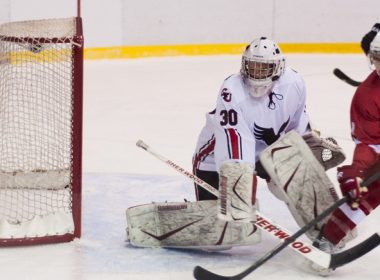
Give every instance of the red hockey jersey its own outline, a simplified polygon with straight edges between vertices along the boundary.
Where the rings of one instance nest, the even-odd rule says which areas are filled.
[[[380,145],[380,78],[374,70],[363,83],[358,88],[352,100],[351,109],[351,121],[352,135],[354,140],[368,145]]]

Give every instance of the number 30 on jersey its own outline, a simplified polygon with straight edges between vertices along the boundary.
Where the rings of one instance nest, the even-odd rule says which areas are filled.
[[[238,115],[236,111],[232,109],[228,110],[222,110],[221,109],[220,114],[222,118],[222,119],[220,122],[221,125],[223,126],[227,125],[234,126],[238,123]]]

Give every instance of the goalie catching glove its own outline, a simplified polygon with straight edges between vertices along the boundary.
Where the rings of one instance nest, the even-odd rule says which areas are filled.
[[[342,149],[334,138],[330,137],[326,138],[321,138],[316,131],[312,131],[302,136],[303,139],[309,147],[315,157],[323,167],[326,171],[337,166],[343,162],[346,158],[344,153]]]
[[[251,164],[239,162],[234,162],[226,161],[220,166],[219,177],[219,187],[220,195],[218,199],[218,218],[222,220],[248,223],[255,220],[255,210],[254,206],[255,202],[257,181]]]

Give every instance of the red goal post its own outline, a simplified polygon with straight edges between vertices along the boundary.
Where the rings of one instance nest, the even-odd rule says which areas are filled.
[[[82,143],[83,79],[83,42],[82,21],[78,4],[78,16],[73,18],[51,19],[11,22],[0,25],[0,246],[8,246],[66,242],[81,237],[81,199]]]

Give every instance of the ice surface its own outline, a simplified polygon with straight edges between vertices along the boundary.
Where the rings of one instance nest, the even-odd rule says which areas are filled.
[[[240,69],[240,56],[199,56],[106,61],[85,61],[83,217],[83,238],[70,243],[16,248],[0,248],[1,279],[53,279],[57,280],[92,279],[166,279],[192,279],[192,270],[195,265],[201,265],[215,272],[226,275],[238,273],[275,246],[278,241],[263,233],[263,242],[256,246],[234,248],[226,252],[213,253],[179,250],[132,248],[125,241],[125,211],[128,207],[154,201],[181,201],[194,199],[193,186],[191,182],[135,145],[137,139],[142,139],[153,148],[186,169],[191,171],[191,158],[197,136],[204,122],[204,114],[214,108],[217,93],[224,78]],[[306,82],[308,92],[307,109],[315,125],[324,135],[335,137],[347,153],[347,163],[351,161],[353,144],[350,138],[349,117],[349,107],[354,88],[332,76],[332,68],[339,67],[354,79],[361,80],[370,72],[363,55],[288,55],[288,65],[302,74]],[[321,279],[305,270],[302,258],[290,249],[285,249],[245,279],[304,279]],[[380,275],[377,265],[380,255],[380,249],[375,250],[357,261],[337,270],[329,279],[362,280],[377,279]],[[262,212],[289,230],[296,231],[297,227],[285,206],[268,192],[264,183],[260,180],[258,194]],[[355,242],[361,241],[380,229],[380,213],[377,209],[359,227],[359,237]],[[328,174],[335,181],[334,169]]]

